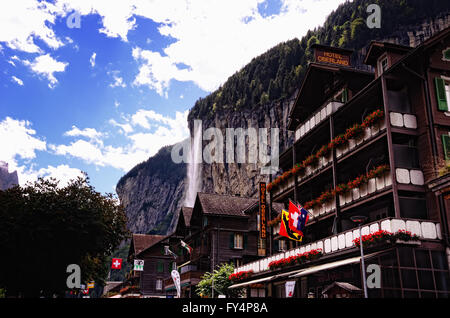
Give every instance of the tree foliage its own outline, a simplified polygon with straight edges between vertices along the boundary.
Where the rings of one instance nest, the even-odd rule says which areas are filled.
[[[201,297],[212,297],[212,290],[214,287],[214,296],[216,297],[220,294],[230,297],[234,298],[238,297],[242,294],[243,290],[239,288],[231,289],[227,288],[233,284],[229,277],[234,271],[234,265],[225,263],[219,266],[212,272],[214,273],[207,272],[202,276],[202,280],[198,283],[196,291],[197,295]]]
[[[66,281],[70,273],[66,273],[67,265],[78,264],[81,268],[81,282],[93,281],[102,285],[109,269],[106,263],[107,258],[128,234],[126,227],[126,217],[124,211],[112,194],[101,195],[90,185],[87,175],[72,180],[66,187],[60,187],[55,179],[46,180],[40,179],[23,187],[18,186],[0,192],[0,249],[2,253],[2,260],[0,264],[0,286],[6,289],[7,295],[33,297],[43,295],[61,294],[67,289]]]
[[[236,111],[243,109],[251,109],[263,104],[291,96],[300,85],[305,73],[307,65],[312,59],[311,45],[316,43],[359,50],[369,44],[370,40],[378,40],[390,37],[401,30],[405,35],[407,26],[421,23],[425,20],[450,11],[450,2],[439,0],[355,0],[343,3],[328,16],[323,26],[309,31],[300,39],[294,39],[281,43],[259,56],[253,59],[239,71],[232,75],[220,88],[204,98],[197,100],[188,117],[189,121],[198,118],[208,118],[219,112]],[[366,20],[369,15],[366,11],[368,5],[374,3],[380,5],[382,13],[381,20],[381,28],[369,29],[366,25]]]

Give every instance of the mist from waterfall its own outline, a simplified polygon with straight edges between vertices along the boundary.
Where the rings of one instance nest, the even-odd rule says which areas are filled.
[[[184,205],[188,207],[193,207],[195,203],[197,192],[201,191],[202,183],[202,126],[201,121],[194,121],[194,138],[190,138],[191,142],[191,146],[189,148],[189,160],[187,172],[187,189],[186,194],[185,201]]]

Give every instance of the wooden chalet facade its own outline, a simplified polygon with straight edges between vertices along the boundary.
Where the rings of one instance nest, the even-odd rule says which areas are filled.
[[[198,193],[193,208],[181,208],[175,232],[170,236],[173,242],[170,249],[179,251],[181,247],[181,257],[176,259],[180,274],[182,293],[182,297],[196,297],[195,288],[204,273],[213,271],[219,265],[223,263],[233,263],[236,267],[268,255],[265,244],[259,238],[258,199],[203,193]],[[165,289],[169,291],[175,289],[172,279],[167,278],[165,284]],[[192,248],[192,253],[188,253],[186,249],[181,246],[181,239]],[[276,204],[276,208],[283,209],[282,204]]]
[[[450,297],[449,263],[450,253],[449,235],[450,219],[449,185],[450,135],[450,29],[447,28],[415,48],[380,42],[371,42],[364,62],[375,69],[374,73],[358,70],[349,64],[351,51],[318,45],[314,46],[316,61],[310,63],[290,115],[288,129],[296,132],[294,144],[279,156],[282,173],[269,184],[271,202],[287,203],[289,199],[299,202],[311,212],[303,241],[287,250],[238,267],[236,272],[253,270],[251,277],[233,286],[249,288],[247,295],[257,297],[256,285],[264,289],[264,297],[285,297],[285,281],[296,281],[294,297],[323,297],[323,291],[332,292],[334,296],[351,286],[352,297],[363,295],[359,292],[362,287],[359,248],[355,247],[354,240],[360,237],[357,225],[350,220],[351,216],[365,216],[367,220],[360,231],[365,235],[382,230],[395,233],[401,230],[407,230],[418,236],[418,241],[378,244],[365,246],[365,265],[376,264],[381,268],[381,288],[369,289],[369,297],[396,297],[401,298]],[[321,254],[305,262],[284,266],[274,266],[273,262],[320,248]],[[275,237],[278,230],[276,225],[273,229]]]
[[[131,276],[128,280],[129,285],[136,287],[144,298],[149,297],[154,297],[161,298],[175,295],[176,291],[165,291],[164,286],[164,281],[171,276],[172,269],[176,269],[176,261],[173,255],[167,252],[166,247],[170,247],[171,238],[167,236],[139,234],[133,234],[128,257],[128,261],[133,264],[135,259],[144,260],[144,266],[143,271],[136,271],[132,270]]]

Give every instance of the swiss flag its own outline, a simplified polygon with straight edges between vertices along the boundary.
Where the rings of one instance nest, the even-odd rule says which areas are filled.
[[[120,258],[114,258],[113,257],[112,262],[111,268],[114,269],[121,269],[122,263],[122,259]]]

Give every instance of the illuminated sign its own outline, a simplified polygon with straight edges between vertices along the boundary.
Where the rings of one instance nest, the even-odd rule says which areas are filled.
[[[259,185],[259,205],[260,225],[260,238],[265,240],[266,236],[266,205],[267,207],[266,198],[266,183],[264,182],[260,182]]]
[[[337,53],[336,52],[324,51],[316,49],[315,52],[315,58],[317,62],[334,64],[337,65],[346,66],[350,66],[350,56]]]

